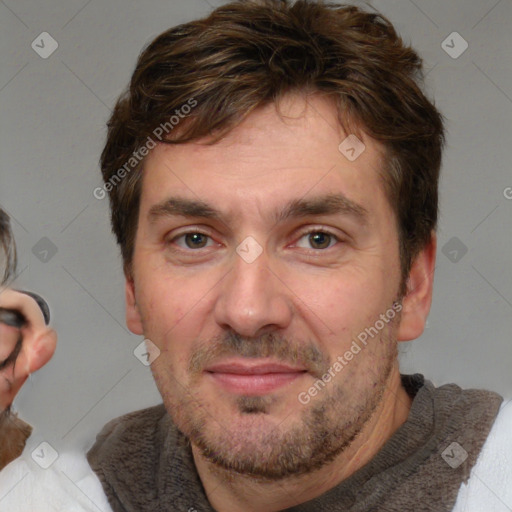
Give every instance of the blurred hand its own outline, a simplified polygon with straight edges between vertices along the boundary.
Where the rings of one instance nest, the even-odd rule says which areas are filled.
[[[35,372],[50,360],[55,350],[57,339],[56,332],[45,324],[45,319],[42,311],[35,299],[24,293],[5,288],[0,291],[0,308],[16,312],[22,316],[25,321],[21,327],[15,327],[0,321],[0,413],[8,408],[12,403],[17,393],[31,373]]]

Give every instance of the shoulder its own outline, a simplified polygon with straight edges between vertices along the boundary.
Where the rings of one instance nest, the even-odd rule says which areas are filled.
[[[157,434],[160,423],[167,417],[167,413],[163,404],[129,413],[114,419],[106,424],[96,437],[96,442],[87,455],[89,461],[95,458],[101,453],[117,451],[119,445],[123,445],[133,440],[134,436],[139,439],[152,440]]]
[[[180,436],[163,405],[157,406],[130,413],[110,421],[97,436],[95,444],[86,455],[91,468],[97,476],[109,501],[122,509],[124,503],[143,503],[152,498],[159,484],[160,474],[158,468],[162,459],[167,460],[168,453],[178,447],[177,441]]]
[[[173,444],[174,440],[178,434],[163,404],[133,412],[114,419],[107,423],[96,437],[96,441],[86,455],[90,466],[102,483],[105,491],[109,494],[109,482],[123,480],[147,467],[152,467],[161,455],[162,447],[167,443]]]
[[[103,492],[100,482],[89,466],[84,453],[74,452],[57,454],[57,459],[46,469],[38,466],[30,451],[26,450],[23,454],[4,468],[0,473],[0,509],[12,512],[25,512],[29,510],[36,510],[40,512],[63,510],[70,512],[112,512]]]
[[[114,432],[118,432],[122,430],[128,430],[141,428],[151,428],[167,415],[165,408],[163,404],[160,404],[155,406],[132,412],[113,419],[106,424],[98,435],[98,437],[107,437]]]
[[[502,405],[486,441],[471,472],[469,482],[461,486],[455,507],[452,512],[479,512],[483,510],[487,512],[509,512],[512,507],[512,399]]]

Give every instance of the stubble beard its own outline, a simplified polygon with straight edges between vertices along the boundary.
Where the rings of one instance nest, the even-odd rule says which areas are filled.
[[[365,379],[360,379],[361,368],[351,363],[341,370],[348,375],[335,377],[308,405],[297,405],[302,411],[299,418],[293,421],[286,418],[277,424],[270,416],[276,398],[270,395],[262,396],[242,396],[235,399],[236,417],[228,418],[215,418],[198,392],[188,389],[187,396],[178,397],[162,392],[164,388],[171,389],[172,381],[165,386],[159,386],[167,409],[177,427],[199,450],[203,457],[218,469],[267,481],[277,481],[294,476],[300,476],[319,469],[331,462],[350,446],[370,420],[380,404],[397,357],[397,344],[389,333],[382,333],[381,338],[372,343],[380,343],[384,353],[362,369],[367,372]],[[352,378],[360,382],[359,389],[347,389]]]

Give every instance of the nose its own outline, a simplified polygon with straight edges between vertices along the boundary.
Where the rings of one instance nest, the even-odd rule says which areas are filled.
[[[292,303],[289,289],[278,276],[276,271],[271,268],[267,255],[264,251],[255,261],[247,262],[237,254],[234,255],[233,267],[220,284],[219,294],[214,309],[214,313],[217,324],[224,329],[231,329],[241,335],[248,337],[256,337],[266,333],[285,328],[290,324],[292,316]]]

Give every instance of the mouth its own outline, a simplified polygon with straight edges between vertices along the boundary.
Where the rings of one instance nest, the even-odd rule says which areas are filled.
[[[240,360],[232,360],[208,366],[205,371],[208,377],[212,379],[215,384],[232,393],[249,396],[253,396],[264,395],[274,391],[290,383],[303,376],[308,372],[304,367],[295,367],[280,363],[272,362],[265,360],[248,361]]]

